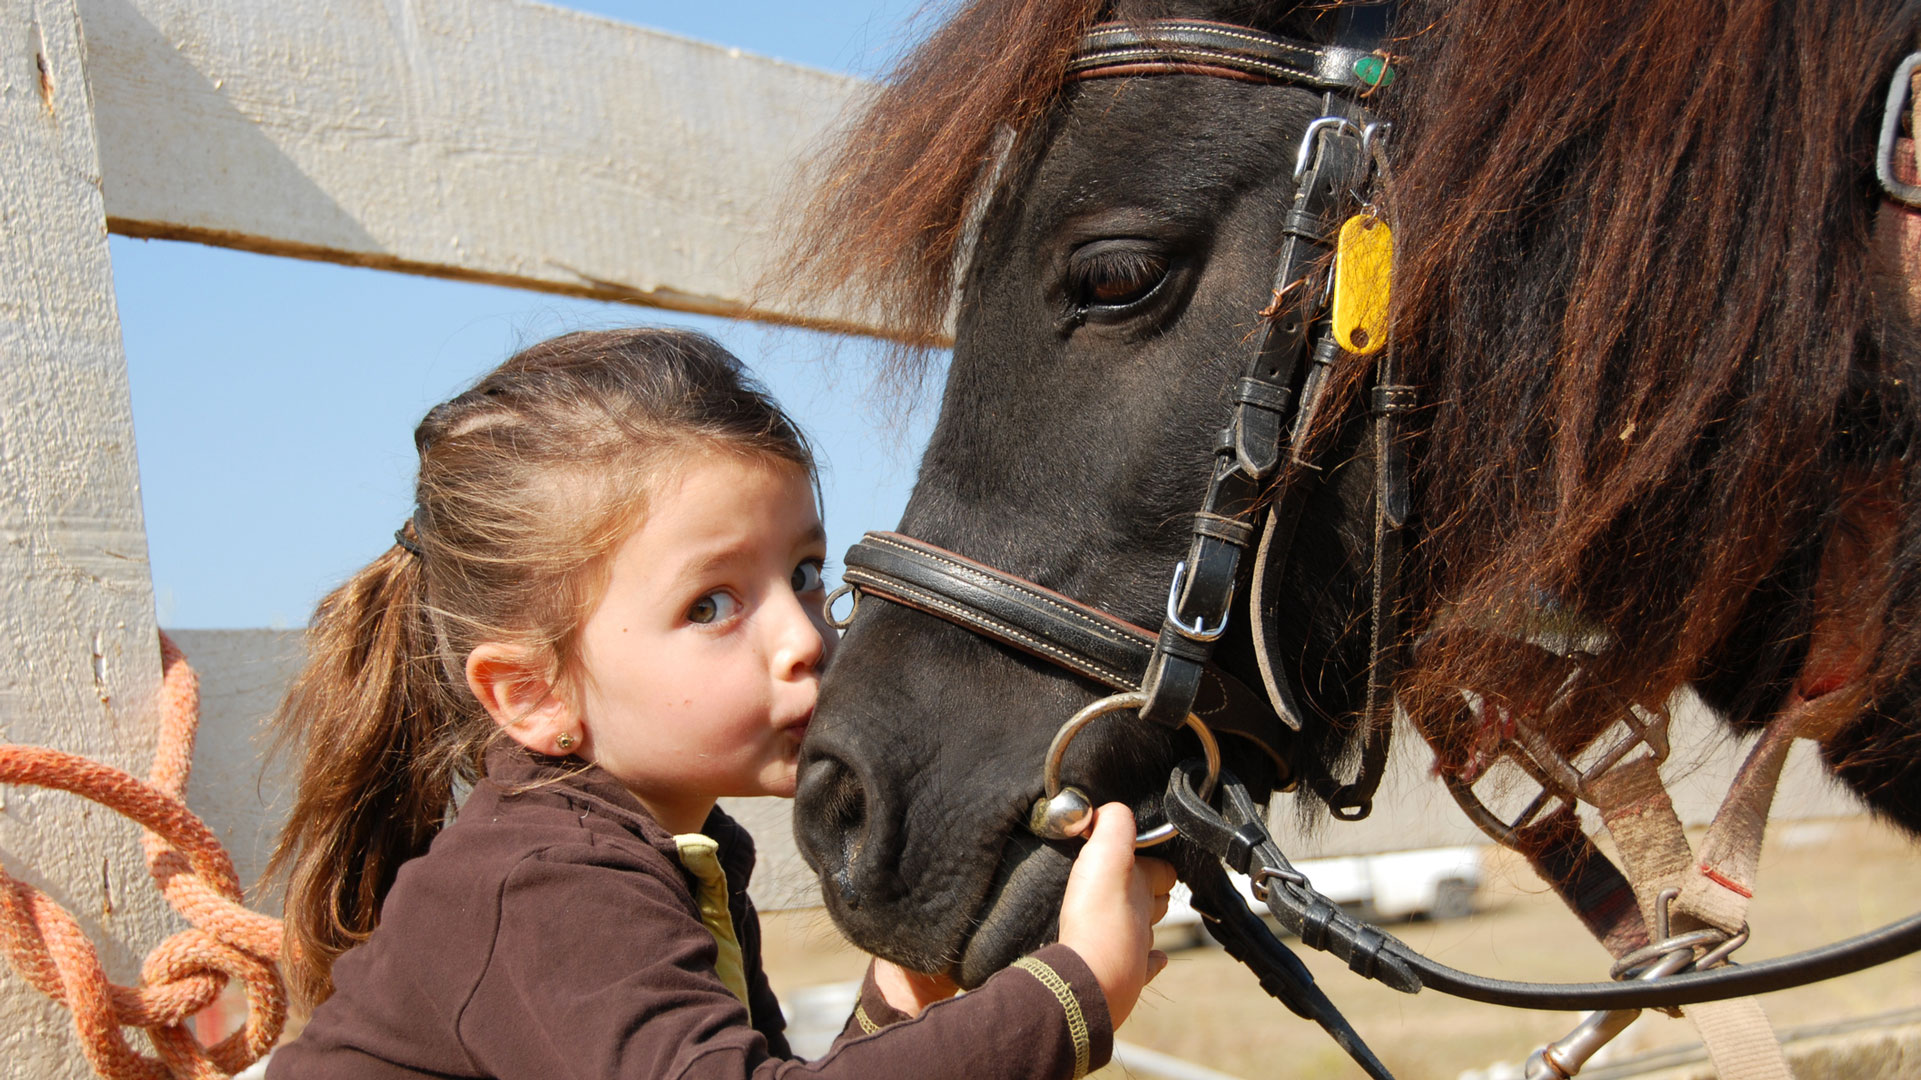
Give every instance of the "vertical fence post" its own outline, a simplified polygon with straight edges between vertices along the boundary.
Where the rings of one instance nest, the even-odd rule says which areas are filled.
[[[152,587],[140,503],[127,374],[112,284],[98,154],[76,0],[0,0],[0,284],[0,741],[48,745],[74,751],[144,775],[152,753],[159,666]],[[137,976],[139,957],[173,925],[144,868],[136,830],[117,816],[60,793],[0,787],[0,862],[65,905],[89,931],[112,978],[129,982]],[[67,1015],[0,964],[0,1056],[9,1075],[62,1079],[90,1076]]]

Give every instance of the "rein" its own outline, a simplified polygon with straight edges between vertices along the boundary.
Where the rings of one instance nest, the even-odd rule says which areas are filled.
[[[1177,835],[1215,858],[1190,886],[1212,933],[1290,1010],[1321,1025],[1371,1078],[1392,1078],[1287,947],[1250,911],[1219,864],[1249,875],[1276,920],[1307,946],[1340,955],[1354,972],[1409,994],[1425,989],[1519,1008],[1600,1010],[1528,1062],[1528,1080],[1569,1077],[1640,1009],[1716,1003],[1694,1015],[1712,1049],[1729,1037],[1772,1040],[1772,1031],[1729,1024],[1751,995],[1828,979],[1921,951],[1921,914],[1825,947],[1746,965],[1725,960],[1745,939],[1744,900],[1717,929],[1690,893],[1676,910],[1701,930],[1669,933],[1670,890],[1653,903],[1651,935],[1626,878],[1592,845],[1572,812],[1577,799],[1617,810],[1592,794],[1624,776],[1651,777],[1665,751],[1665,715],[1648,722],[1624,702],[1630,737],[1583,771],[1538,738],[1507,753],[1542,784],[1542,793],[1515,821],[1503,821],[1481,804],[1468,780],[1449,783],[1462,808],[1497,841],[1522,851],[1617,955],[1616,982],[1545,984],[1485,978],[1441,965],[1384,932],[1346,915],[1287,861],[1245,785],[1220,767],[1210,730],[1250,739],[1276,764],[1280,792],[1306,782],[1343,821],[1366,817],[1387,762],[1399,651],[1400,560],[1410,501],[1400,418],[1417,403],[1416,388],[1400,384],[1392,349],[1374,362],[1367,399],[1374,465],[1369,663],[1359,773],[1345,783],[1300,762],[1296,737],[1306,716],[1283,668],[1269,652],[1266,585],[1286,563],[1296,522],[1323,469],[1310,442],[1337,361],[1381,349],[1326,299],[1339,290],[1323,269],[1357,220],[1370,174],[1385,172],[1384,133],[1361,101],[1396,75],[1377,43],[1390,13],[1373,6],[1342,9],[1349,44],[1322,47],[1243,27],[1192,19],[1101,24],[1087,31],[1067,66],[1068,80],[1186,73],[1308,88],[1322,93],[1321,114],[1303,133],[1262,336],[1233,389],[1232,417],[1216,439],[1214,465],[1185,556],[1175,564],[1158,633],[941,547],[897,533],[870,532],[847,552],[843,586],[828,600],[829,619],[844,629],[867,593],[921,611],[1121,692],[1082,709],[1056,736],[1029,827],[1044,838],[1061,839],[1092,804],[1082,791],[1058,784],[1057,764],[1067,742],[1094,716],[1126,708],[1169,728],[1192,726],[1210,755],[1175,768],[1161,803],[1167,824],[1137,839],[1138,847]],[[1263,684],[1259,693],[1211,661],[1245,577],[1249,623]],[[1772,776],[1729,799],[1764,819]],[[1678,820],[1647,849],[1689,858]],[[1785,724],[1762,739],[1769,754],[1782,754],[1799,732]],[[831,615],[843,592],[855,598],[845,618]],[[1712,831],[1700,869],[1720,853]]]
[[[1215,811],[1195,791],[1196,760],[1178,767],[1169,781],[1168,815],[1181,834],[1254,879],[1275,919],[1307,945],[1339,955],[1357,973],[1409,994],[1427,988],[1472,1000],[1520,1008],[1555,1010],[1606,1010],[1674,1007],[1782,990],[1855,972],[1921,950],[1921,913],[1833,944],[1787,956],[1705,970],[1662,975],[1652,980],[1553,984],[1494,979],[1463,972],[1432,960],[1384,932],[1345,915],[1334,902],[1318,892],[1283,855],[1263,826],[1260,808],[1231,772],[1220,775],[1225,810]]]

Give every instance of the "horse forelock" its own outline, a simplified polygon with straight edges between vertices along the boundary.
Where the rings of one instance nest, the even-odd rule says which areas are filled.
[[[943,344],[956,271],[955,258],[980,184],[1009,135],[1026,129],[1055,97],[1076,41],[1102,8],[1106,0],[973,0],[895,67],[859,114],[814,164],[814,187],[779,290],[810,298],[842,293],[869,304],[909,352]]]
[[[1499,643],[1546,604],[1605,627],[1613,640],[1596,666],[1622,690],[1657,702],[1682,683],[1737,670],[1748,689],[1721,703],[1771,708],[1796,674],[1809,632],[1813,566],[1849,485],[1865,473],[1900,469],[1916,432],[1912,393],[1921,365],[1885,282],[1877,286],[1868,246],[1877,203],[1868,160],[1888,75],[1915,38],[1914,3],[1730,0],[1717,3],[1538,4],[1535,0],[1419,0],[1403,16],[1406,77],[1384,107],[1396,122],[1393,211],[1405,248],[1396,272],[1396,348],[1424,403],[1416,489],[1422,537],[1409,566],[1414,609],[1433,612],[1409,676],[1409,700],[1431,705],[1430,724],[1460,713],[1455,686],[1526,700],[1542,692],[1527,655]],[[1912,627],[1917,578],[1914,483],[1898,483],[1904,544],[1868,617]],[[1921,634],[1886,635],[1873,674],[1883,689],[1913,680]]]
[[[961,6],[939,30],[899,63],[867,104],[814,163],[812,195],[774,291],[813,300],[838,293],[868,304],[903,347],[896,359],[906,363],[945,343],[955,290],[963,272],[968,234],[1002,170],[1008,151],[1043,119],[1062,94],[1068,63],[1083,31],[1098,21],[1206,12],[1211,17],[1256,26],[1273,26],[1297,14],[1295,32],[1312,35],[1336,4],[1278,0],[1133,0],[974,0]]]

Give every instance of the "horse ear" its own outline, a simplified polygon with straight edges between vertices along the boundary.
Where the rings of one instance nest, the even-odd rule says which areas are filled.
[[[545,665],[535,663],[525,649],[503,643],[487,642],[475,647],[469,654],[464,668],[470,691],[505,734],[531,751],[553,755],[562,736],[566,737],[562,751],[573,748],[581,737],[581,720],[568,695],[556,686]]]

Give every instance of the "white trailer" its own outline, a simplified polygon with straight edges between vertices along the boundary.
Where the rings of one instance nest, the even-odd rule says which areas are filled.
[[[1476,895],[1483,881],[1483,846],[1461,846],[1297,861],[1295,866],[1317,890],[1357,916],[1377,921],[1396,921],[1419,917],[1460,918],[1473,913]],[[1175,886],[1167,914],[1157,928],[1157,941],[1165,947],[1197,946],[1209,942],[1200,914],[1191,907],[1191,895],[1185,883]],[[1248,876],[1228,871],[1252,911],[1266,916],[1267,906],[1255,897]]]

